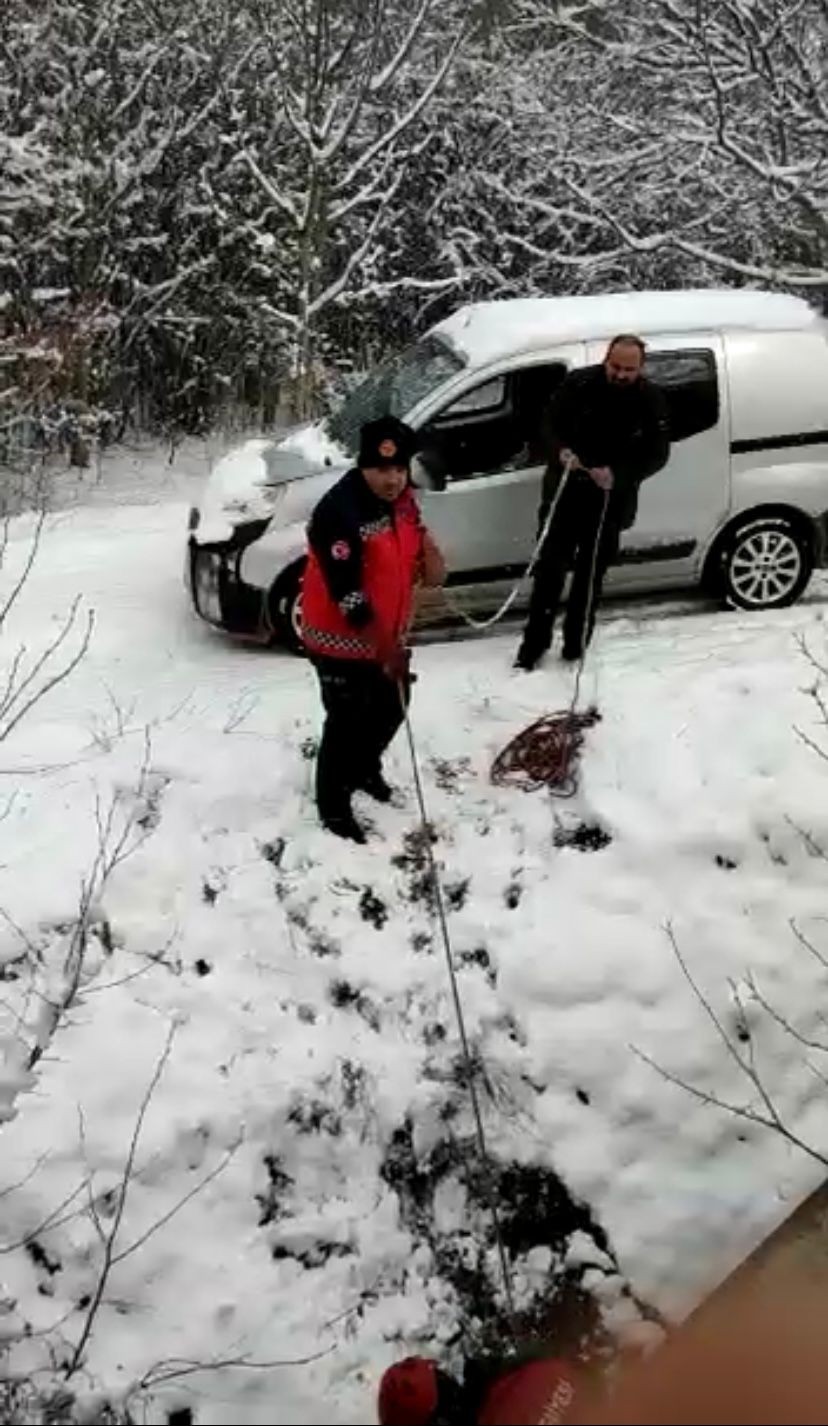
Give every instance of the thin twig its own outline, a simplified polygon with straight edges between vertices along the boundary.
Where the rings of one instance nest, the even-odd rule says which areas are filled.
[[[807,830],[799,826],[790,816],[786,816],[786,820],[789,826],[798,834],[805,844],[814,859],[824,860],[828,860],[828,855],[825,850]]]
[[[211,1361],[199,1362],[175,1358],[161,1362],[147,1372],[138,1384],[137,1390],[148,1389],[173,1380],[177,1380],[194,1374],[229,1369],[236,1369],[262,1372],[303,1367],[313,1364],[329,1356],[335,1350],[333,1345],[302,1358],[290,1360],[257,1361],[244,1357],[224,1359],[218,1358]]]
[[[100,1242],[105,1245],[106,1237],[97,1209],[94,1192],[93,1176],[90,1167],[87,1149],[85,1118],[82,1106],[78,1104],[77,1108],[79,1124],[79,1136],[81,1151],[88,1177],[87,1184],[88,1210]]]
[[[752,971],[747,978],[752,997],[778,1026],[805,1048],[823,1053],[828,1055],[828,1045],[811,1039],[798,1030],[764,995],[759,989]]]
[[[101,984],[97,984],[86,987],[82,993],[83,998],[124,986],[146,975],[158,962],[154,960],[149,960],[146,965],[122,977]]]
[[[113,841],[115,815],[121,803],[117,795],[111,800],[106,816],[96,798],[95,817],[98,834],[97,851],[90,871],[82,881],[78,909],[64,961],[64,981],[58,999],[46,1001],[49,1013],[37,1032],[36,1042],[28,1058],[27,1067],[31,1070],[40,1061],[66,1015],[77,1001],[83,976],[94,908],[115,869],[141,846],[151,833],[151,829],[143,830],[143,835],[133,838],[138,813],[134,811],[126,817],[121,831]],[[139,776],[137,799],[145,795],[151,757],[150,729],[146,729],[144,758]]]
[[[103,1262],[78,1341],[64,1372],[66,1379],[70,1379],[80,1366],[86,1346],[91,1336],[115,1258],[115,1248],[123,1219],[134,1170],[135,1160],[145,1119],[151,1102],[169,1060],[177,1027],[173,1023],[169,1029],[165,1045],[158,1060],[140,1106],[130,1142],[113,1222],[106,1238]]]
[[[679,947],[672,925],[668,924],[665,928],[677,961],[689,986],[717,1033],[728,1054],[759,1097],[764,1107],[764,1113],[747,1106],[734,1104],[709,1091],[703,1090],[671,1072],[635,1047],[635,1054],[665,1079],[701,1102],[723,1110],[745,1120],[776,1132],[788,1142],[822,1165],[828,1167],[828,1157],[799,1137],[782,1119],[763,1081],[752,1054],[747,1060],[734,1044],[716,1012],[693,977]]]
[[[27,582],[38,554],[44,527],[48,512],[44,504],[39,511],[37,522],[27,558],[21,573],[0,607],[0,632]],[[4,539],[3,546],[4,551],[8,542]]]
[[[48,1152],[45,1152],[39,1156],[30,1170],[22,1179],[0,1191],[0,1201],[23,1188],[28,1184],[46,1162],[48,1162],[49,1156]]]
[[[127,1247],[112,1257],[113,1266],[125,1260],[146,1244],[151,1238],[171,1221],[185,1206],[226,1170],[238,1151],[240,1145],[236,1143],[225,1155],[221,1162],[184,1195],[142,1235]]]
[[[37,1227],[20,1239],[10,1244],[0,1245],[0,1255],[7,1255],[26,1246],[46,1231],[60,1225],[69,1220],[61,1216],[64,1212],[86,1189],[89,1179],[85,1177],[69,1195],[39,1223]],[[70,1218],[77,1217],[75,1212]]]
[[[88,612],[86,625],[79,647],[68,662],[35,687],[28,697],[21,703],[23,695],[61,646],[71,631],[74,621],[74,608],[59,635],[40,657],[21,685],[14,689],[10,700],[2,710],[3,723],[0,727],[0,741],[6,740],[27,714],[53,690],[68,679],[84,658],[90,645],[95,622],[94,610]]]
[[[751,1123],[767,1129],[778,1128],[771,1119],[748,1106],[735,1104],[722,1098],[713,1092],[704,1090],[668,1070],[633,1044],[631,1048],[636,1056],[668,1082],[681,1089],[703,1104],[721,1109]],[[828,1165],[828,1159],[819,1159]]]
[[[827,972],[828,970],[828,960],[804,934],[799,927],[795,920],[792,918],[789,923],[793,933],[800,945],[810,953]]]
[[[796,725],[794,725],[794,731],[802,743],[824,761],[828,762],[828,750],[822,747],[818,742]],[[815,696],[812,692],[811,696]]]
[[[41,953],[25,932],[12,917],[4,907],[0,906],[0,917],[19,938],[25,947],[27,952],[36,960],[42,959]]]

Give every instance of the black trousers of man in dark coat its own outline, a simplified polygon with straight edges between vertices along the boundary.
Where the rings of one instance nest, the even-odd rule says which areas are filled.
[[[410,696],[410,677],[406,675],[398,682],[387,674],[377,662],[364,660],[315,657],[313,661],[317,672],[326,716],[317,760],[316,779],[316,798],[322,822],[336,821],[350,815],[352,794],[358,790],[376,790],[383,787],[381,764],[383,755],[402,724]]]
[[[608,566],[617,558],[621,533],[635,523],[640,484],[665,466],[670,449],[668,412],[661,392],[641,375],[620,381],[616,369],[632,347],[639,370],[643,353],[639,338],[621,337],[611,344],[604,364],[574,371],[564,380],[553,399],[545,425],[551,457],[543,483],[538,523],[542,530],[554,501],[554,516],[537,564],[528,620],[516,664],[529,671],[550,647],[553,624],[569,567],[574,571],[564,630],[564,658],[580,659],[592,636],[596,607]],[[575,458],[568,476],[565,468]]]
[[[559,498],[552,525],[539,557],[522,645],[522,656],[532,665],[548,651],[567,574],[571,570],[572,580],[565,613],[563,651],[564,659],[576,660],[587,646],[593,633],[597,606],[607,570],[617,557],[620,543],[621,525],[616,501],[584,472],[576,471],[570,475]]]

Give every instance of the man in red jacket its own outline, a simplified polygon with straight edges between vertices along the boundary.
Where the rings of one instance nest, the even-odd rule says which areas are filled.
[[[409,658],[405,645],[417,581],[433,587],[443,582],[445,564],[425,526],[409,480],[416,439],[413,431],[398,419],[389,417],[367,424],[362,430],[358,463],[319,501],[308,527],[309,555],[303,582],[302,610],[303,640],[318,674],[326,719],[317,762],[316,799],[322,825],[340,837],[364,844],[366,834],[352,813],[352,792],[362,790],[381,802],[388,802],[393,794],[382,776],[382,756],[400,726],[410,693]]]

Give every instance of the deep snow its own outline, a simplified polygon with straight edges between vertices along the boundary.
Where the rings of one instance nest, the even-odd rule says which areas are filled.
[[[0,831],[0,1117],[0,1338],[11,1340],[6,1370],[38,1369],[44,1391],[80,1337],[138,1110],[172,1026],[172,1052],[147,1112],[118,1246],[130,1249],[217,1168],[220,1172],[112,1272],[74,1391],[118,1396],[171,1359],[249,1363],[175,1378],[145,1408],[153,1421],[175,1404],[190,1404],[199,1422],[367,1422],[377,1375],[393,1357],[436,1343],[451,1356],[475,1293],[484,1311],[496,1272],[468,1168],[469,1123],[444,964],[435,950],[405,743],[394,745],[389,769],[405,795],[401,808],[360,808],[377,829],[367,849],[337,844],[316,827],[310,795],[318,706],[310,668],[285,656],[232,645],[191,616],[180,580],[189,476],[151,486],[157,503],[64,508],[53,520],[4,646],[42,648],[78,591],[98,612],[93,644],[81,667],[0,748],[0,810],[17,793]],[[757,1103],[684,979],[664,927],[670,922],[686,961],[794,1131],[827,1151],[823,1054],[797,1044],[754,1005],[739,1013],[733,995],[752,972],[765,996],[816,1041],[828,971],[795,940],[790,919],[826,954],[825,865],[795,828],[828,847],[827,770],[794,730],[819,738],[817,710],[804,691],[815,680],[795,641],[802,632],[825,654],[820,586],[809,603],[773,616],[691,613],[657,619],[634,605],[602,622],[584,692],[605,713],[586,750],[580,796],[571,806],[489,786],[490,761],[514,732],[567,699],[570,676],[555,664],[528,678],[510,672],[513,635],[421,648],[413,717],[451,910],[455,954],[472,1039],[485,1067],[485,1122],[502,1192],[539,1204],[534,1238],[507,1214],[519,1306],[537,1306],[568,1277],[593,1291],[611,1329],[635,1328],[640,1316],[624,1287],[663,1312],[680,1314],[752,1247],[820,1177],[819,1166],[771,1132],[697,1101],[659,1076],[637,1050],[679,1077],[740,1104]],[[140,845],[113,875],[96,910],[81,994],[29,1083],[20,1077],[21,1045],[54,981],[97,839],[95,810],[113,800]],[[595,854],[567,844],[585,822],[613,839]],[[31,520],[16,521],[6,577],[24,556]],[[576,1201],[554,1206],[555,1173]],[[301,1368],[249,1366],[321,1355]],[[120,463],[101,488],[125,483]]]

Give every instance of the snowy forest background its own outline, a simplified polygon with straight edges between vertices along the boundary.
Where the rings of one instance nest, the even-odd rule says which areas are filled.
[[[310,414],[340,380],[468,299],[644,286],[755,282],[806,292],[824,303],[828,284],[828,0],[302,0],[4,0],[0,20],[0,431],[68,400],[147,429],[196,432],[222,421],[253,422]]]

